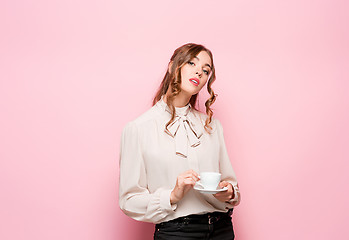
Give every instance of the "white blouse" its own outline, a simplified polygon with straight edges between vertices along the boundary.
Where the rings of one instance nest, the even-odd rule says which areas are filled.
[[[205,121],[207,115],[193,109],[190,103],[183,107],[176,107],[176,117],[174,122],[165,129],[166,124],[171,118],[170,109],[164,101],[163,96],[154,106],[137,118],[127,123],[123,128],[120,147],[119,206],[124,213],[135,220],[156,223],[167,221],[191,214],[202,214],[215,211],[224,212],[240,203],[241,198],[236,177],[227,152],[224,139],[222,125],[218,119],[213,118],[211,123],[212,133],[208,134],[204,129]],[[223,203],[210,194],[204,194],[192,189],[176,204],[170,204],[170,195],[176,183],[177,176],[191,168],[198,173],[206,171],[220,172],[222,176],[221,180],[227,181],[233,185],[235,196],[229,203]]]

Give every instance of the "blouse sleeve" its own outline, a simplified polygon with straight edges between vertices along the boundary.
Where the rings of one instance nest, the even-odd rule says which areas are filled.
[[[224,180],[232,184],[234,191],[234,198],[230,200],[227,207],[232,208],[230,207],[239,205],[241,200],[241,196],[235,172],[234,171],[229,158],[224,138],[223,128],[221,122],[217,119],[216,119],[218,135],[219,135],[220,146],[219,161],[220,165],[220,169],[222,176],[222,180]]]
[[[137,126],[134,122],[130,122],[123,128],[121,139],[119,161],[119,205],[121,210],[128,216],[139,221],[158,223],[170,214],[174,213],[177,206],[176,204],[170,204],[170,196],[172,189],[159,188],[151,194],[147,187],[147,182],[146,171],[141,149],[140,142],[139,130]]]

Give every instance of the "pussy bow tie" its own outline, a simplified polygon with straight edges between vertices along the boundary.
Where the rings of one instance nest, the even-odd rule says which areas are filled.
[[[194,124],[189,114],[190,110],[190,106],[184,115],[180,115],[176,114],[176,116],[174,120],[165,130],[165,132],[175,139],[176,153],[176,154],[186,158],[187,157],[188,147],[188,142],[191,147],[195,147],[201,144],[199,139],[202,135],[202,130],[201,132],[199,128],[195,128]]]

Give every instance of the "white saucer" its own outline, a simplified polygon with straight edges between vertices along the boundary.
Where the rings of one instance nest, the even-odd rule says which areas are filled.
[[[227,187],[221,188],[223,189],[219,189],[213,190],[205,189],[201,186],[197,184],[194,187],[194,189],[200,192],[200,193],[209,194],[215,194],[219,192],[227,191],[228,189]]]

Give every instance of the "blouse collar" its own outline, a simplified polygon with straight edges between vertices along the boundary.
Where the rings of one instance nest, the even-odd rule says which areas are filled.
[[[182,107],[175,107],[176,112],[174,121],[170,124],[167,128],[165,127],[164,131],[175,140],[176,150],[176,154],[182,157],[186,158],[188,151],[188,146],[193,147],[200,145],[200,141],[199,139],[203,133],[198,123],[200,123],[193,112],[192,106],[189,102],[186,106]],[[170,117],[171,115],[170,109],[164,101],[164,95],[162,95],[161,99],[155,104],[164,111],[168,112]]]
[[[183,107],[175,107],[176,113],[178,115],[187,115],[189,111],[190,111],[192,107],[190,103],[189,103]],[[170,108],[169,108],[167,104],[164,100],[165,95],[162,95],[161,98],[158,103],[168,112],[171,114]]]

